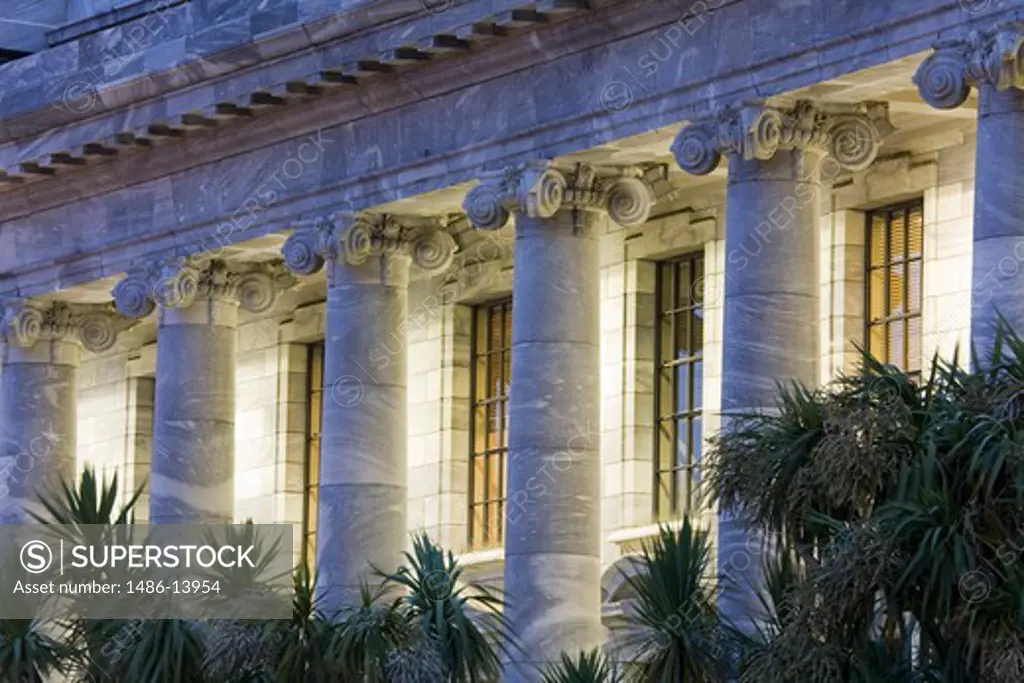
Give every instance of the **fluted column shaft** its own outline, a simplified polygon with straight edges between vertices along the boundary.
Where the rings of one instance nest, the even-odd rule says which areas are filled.
[[[913,78],[921,97],[935,108],[952,109],[964,104],[974,86],[979,92],[975,178],[975,199],[973,225],[971,336],[972,353],[984,359],[990,353],[1000,315],[1019,334],[1024,334],[1024,195],[1024,178],[1019,170],[1024,156],[1024,22],[1009,22],[987,31],[975,31],[965,38],[937,43],[935,52],[923,61]]]
[[[649,176],[634,169],[598,169],[582,164],[570,168],[538,162],[490,174],[467,195],[464,205],[473,224],[480,229],[501,229],[514,209],[516,220],[513,286],[513,310],[504,584],[507,600],[505,615],[520,647],[511,650],[504,680],[516,683],[532,683],[540,679],[540,671],[559,660],[561,654],[596,648],[605,641],[600,608],[601,555],[599,250],[597,241],[609,218],[626,227],[646,222],[654,198]]]
[[[231,523],[234,515],[235,405],[235,361],[237,345],[237,302],[213,295],[200,298],[184,308],[159,308],[158,319],[152,469],[150,481],[150,522],[156,524]]]
[[[600,361],[598,228],[604,217],[587,211],[560,211],[549,219],[536,219],[517,213],[514,269],[508,474],[509,509],[506,520],[504,583],[509,602],[506,612],[513,631],[524,645],[524,661],[515,661],[508,671],[507,681],[534,681],[534,667],[557,661],[560,654],[599,646],[604,639],[600,615]]]
[[[75,477],[77,417],[76,408],[77,377],[80,349],[78,342],[61,340],[41,340],[27,348],[14,345],[3,345],[3,366],[0,372],[0,523],[26,523],[32,520],[24,513],[30,511],[41,512],[36,491],[57,491],[61,478],[70,483]]]

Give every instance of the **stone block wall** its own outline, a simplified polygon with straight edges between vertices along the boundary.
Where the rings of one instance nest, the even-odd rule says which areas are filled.
[[[974,144],[970,139],[964,144],[925,154],[881,160],[849,183],[837,188],[823,212],[821,223],[821,298],[822,345],[821,380],[826,381],[838,373],[855,371],[861,356],[855,345],[864,343],[866,211],[922,197],[924,218],[922,293],[922,332],[918,352],[924,369],[936,353],[949,360],[959,347],[962,355],[968,349],[970,322],[974,164]]]

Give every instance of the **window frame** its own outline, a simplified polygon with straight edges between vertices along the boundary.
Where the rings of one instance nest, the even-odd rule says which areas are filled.
[[[917,198],[885,205],[865,212],[864,289],[864,318],[863,337],[865,350],[875,355],[871,340],[872,331],[876,328],[882,328],[884,343],[884,358],[879,358],[883,363],[894,365],[911,377],[921,378],[923,359],[919,357],[916,370],[910,371],[912,347],[910,335],[911,321],[917,319],[919,328],[919,342],[923,332],[923,319],[925,260],[924,256],[925,226],[924,197]],[[872,264],[872,224],[874,217],[884,214],[884,251],[883,262],[876,266]],[[890,314],[892,283],[892,269],[894,265],[902,265],[904,270],[901,295],[904,302],[903,311],[895,316]],[[872,321],[872,273],[883,271],[883,286],[882,317],[876,321]],[[893,221],[894,214],[903,212],[903,240],[900,261],[893,262],[891,250]],[[920,255],[910,258],[910,217],[915,210],[921,215],[921,238]],[[898,362],[894,362],[891,356],[889,328],[894,324],[903,325],[903,358]],[[913,313],[910,300],[910,264],[920,263],[917,309]],[[922,352],[919,344],[916,353]]]
[[[692,352],[695,344],[694,325],[687,324],[688,345],[692,351],[688,356],[666,361],[663,357],[662,327],[666,316],[670,317],[671,345],[674,350],[678,348],[678,317],[700,309],[706,314],[706,303],[703,291],[698,302],[693,296],[694,287],[706,280],[706,263],[704,251],[698,250],[656,262],[655,295],[654,376],[653,398],[654,424],[652,464],[652,514],[656,521],[669,521],[687,518],[696,512],[694,493],[699,483],[695,482],[695,471],[699,482],[700,462],[694,459],[694,421],[700,424],[700,440],[704,439],[704,371],[706,326],[701,324],[700,353]],[[685,425],[687,433],[687,451],[686,465],[676,465],[676,457],[673,453],[671,467],[662,468],[662,428],[665,423],[671,423],[671,443],[674,449],[679,449],[680,427]],[[678,306],[680,287],[678,272],[679,265],[685,262],[690,263],[690,273],[687,287],[690,291],[688,304]],[[679,395],[677,373],[680,366],[688,366],[686,392],[688,409],[680,410],[677,404]],[[672,409],[665,414],[662,409],[662,375],[667,369],[670,373]],[[672,476],[668,511],[661,510],[661,489],[663,476]],[[694,400],[696,372],[694,367],[699,363],[702,375],[700,379],[701,394],[699,408]],[[684,496],[680,489],[678,472],[686,472],[687,490]],[[671,271],[671,292],[666,292],[666,271]],[[672,306],[664,305],[667,295]]]
[[[320,450],[322,430],[322,413],[324,388],[323,373],[325,342],[320,341],[307,345],[307,353],[306,400],[307,410],[304,441],[304,456],[302,502],[303,512],[301,532],[301,562],[311,573],[315,567],[317,534],[319,527],[318,509],[320,481]],[[316,519],[313,519],[310,495],[314,489],[317,493],[317,506]],[[313,475],[313,460],[316,456],[317,461],[315,482]],[[314,528],[310,530],[311,522],[316,522]],[[312,554],[309,547],[311,540],[313,544]]]
[[[470,393],[469,446],[467,506],[467,545],[472,550],[485,550],[503,546],[505,538],[504,519],[507,512],[507,484],[509,391],[511,375],[511,332],[508,341],[508,347],[504,346],[504,331],[507,319],[511,331],[512,299],[510,295],[480,303],[471,307],[472,319],[470,341]],[[493,448],[487,446],[481,451],[477,449],[477,411],[490,405],[498,405],[501,417],[499,434],[503,445]],[[478,394],[478,366],[481,358],[485,358],[485,367],[488,375],[486,386],[490,387],[495,367],[493,359],[496,354],[499,358],[498,362],[504,393],[492,395],[488,393],[482,400]],[[491,474],[491,461],[496,454],[502,471],[497,474],[501,490],[499,497],[493,497],[490,490]],[[479,457],[484,459],[483,485],[488,489],[481,500],[477,500],[475,465]],[[495,309],[500,311],[500,324],[502,328],[502,347],[491,348]],[[480,340],[480,317],[482,313],[487,317],[487,347],[481,352],[478,348]],[[476,538],[478,530],[474,512],[483,507],[483,534],[481,539]],[[495,530],[488,521],[491,505],[497,505],[499,526]],[[508,376],[505,375],[504,354],[509,356]],[[492,433],[489,426],[484,439]]]

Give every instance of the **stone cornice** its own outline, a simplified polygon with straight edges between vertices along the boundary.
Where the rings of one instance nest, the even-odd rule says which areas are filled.
[[[0,327],[0,339],[4,344],[21,347],[30,347],[40,340],[77,341],[88,350],[97,353],[105,351],[113,346],[119,334],[135,325],[137,321],[122,317],[111,305],[72,304],[61,302],[37,302],[21,299],[2,301],[2,323]]]
[[[471,223],[478,229],[495,230],[505,226],[513,212],[518,211],[532,218],[549,218],[562,209],[605,211],[614,222],[625,227],[646,223],[655,200],[654,183],[665,178],[665,168],[656,167],[646,170],[636,167],[595,167],[587,164],[561,165],[546,161],[538,161],[482,174],[480,183],[466,194],[463,206]]]
[[[411,216],[405,217],[386,214],[354,213],[339,213],[327,218],[322,218],[305,225],[298,225],[281,249],[285,265],[293,272],[300,275],[311,275],[322,269],[326,262],[336,260],[355,266],[365,263],[372,257],[400,254],[409,256],[413,264],[429,272],[443,271],[451,264],[456,248],[455,241],[447,231],[446,220]]]
[[[949,109],[958,107],[966,101],[972,88],[982,84],[990,85],[1001,91],[1010,88],[1024,89],[1024,22],[1008,22],[988,31],[973,31],[966,38],[943,41],[937,44],[933,53],[922,62],[913,78],[921,98],[936,108]]]
[[[242,308],[253,313],[261,313],[271,308],[279,293],[294,284],[294,280],[280,263],[228,265],[218,260],[198,261],[193,257],[180,257],[167,262],[148,264],[128,274],[114,286],[112,293],[117,310],[127,317],[142,317],[150,314],[157,308],[187,308],[197,301],[210,299],[235,302]]]
[[[257,116],[246,128],[219,127],[197,144],[161,146],[159,154],[125,155],[112,164],[97,164],[91,172],[67,174],[62,182],[31,183],[8,188],[0,205],[0,221],[12,248],[0,251],[0,291],[32,296],[122,274],[139,261],[165,252],[173,244],[234,244],[258,235],[286,230],[297,221],[336,210],[371,210],[380,204],[473,180],[481,169],[521,163],[539,155],[557,157],[701,116],[708,110],[712,88],[717,101],[739,102],[788,92],[922,52],[937,34],[963,30],[965,18],[962,7],[952,0],[929,0],[927,12],[917,5],[893,5],[885,23],[851,5],[844,7],[844,20],[825,23],[813,37],[793,22],[780,25],[777,41],[767,43],[755,55],[715,51],[720,35],[707,24],[686,41],[693,49],[694,67],[682,73],[664,67],[627,91],[621,107],[600,97],[611,78],[626,86],[637,60],[649,53],[652,40],[677,26],[679,6],[668,0],[635,3],[595,0],[591,12],[545,29],[536,40],[501,40],[478,52],[469,69],[463,60],[442,60],[377,83],[372,98],[340,97],[314,99],[270,116]],[[324,158],[348,152],[344,173],[336,162],[281,192],[247,223],[254,226],[224,235],[223,222],[248,215],[246,203],[307,136],[320,130],[334,140]],[[532,83],[564,83],[566,69],[573,70],[574,106],[563,111],[547,102],[542,126],[537,112],[521,107],[504,116],[492,115],[510,92],[529,92]],[[412,153],[407,145],[376,145],[407,125],[423,126],[459,111],[468,116],[481,112],[480,127],[443,125],[427,136],[430,154]],[[731,2],[714,11],[714,22],[723,26],[749,26],[749,3]],[[594,25],[616,26],[614,68],[589,71],[578,65],[607,63],[609,35]],[[144,212],[129,229],[112,208],[130,203]],[[1013,7],[993,4],[984,17],[989,21],[1013,15]],[[89,124],[110,129],[116,117],[96,116]],[[196,187],[211,188],[210,200],[196,201]],[[790,46],[802,36],[809,51],[793,53]],[[156,97],[136,108],[164,106],[165,98]],[[371,144],[379,155],[359,154]],[[250,70],[256,81],[262,66]]]
[[[43,180],[131,151],[145,152],[162,143],[178,141],[191,134],[226,125],[242,125],[262,110],[274,110],[345,90],[357,94],[372,80],[441,58],[466,54],[490,41],[515,35],[522,30],[546,26],[566,16],[589,9],[586,0],[545,0],[527,3],[511,1],[507,10],[497,12],[465,9],[459,13],[468,24],[453,23],[448,27],[427,32],[414,24],[411,33],[423,36],[410,41],[410,32],[392,30],[373,42],[377,48],[372,54],[355,52],[365,40],[355,39],[357,47],[343,51],[322,46],[308,46],[326,52],[314,61],[325,66],[309,73],[309,59],[295,59],[292,70],[277,64],[266,72],[269,78],[251,80],[250,87],[219,87],[184,97],[167,98],[166,106],[158,107],[147,117],[148,108],[139,106],[131,117],[121,117],[111,126],[102,126],[100,135],[66,133],[36,142],[26,152],[0,149],[0,183],[15,184]],[[91,117],[105,98],[94,73],[68,79],[62,102],[52,103],[57,110]],[[223,67],[215,63],[208,64],[206,55],[194,55],[177,69],[187,69],[191,61],[201,73],[208,72],[211,81]],[[144,89],[145,98],[152,98],[152,87]],[[18,152],[12,160],[9,151]],[[297,35],[307,37],[301,29]]]
[[[711,119],[692,123],[682,128],[672,146],[672,151],[680,167],[692,175],[705,175],[717,168],[724,154],[733,154],[745,159],[769,160],[780,150],[796,149],[828,154],[843,167],[853,171],[866,169],[875,158],[884,136],[892,131],[886,103],[867,103],[857,106],[818,106],[808,101],[799,101],[790,109],[759,105],[720,108]]]

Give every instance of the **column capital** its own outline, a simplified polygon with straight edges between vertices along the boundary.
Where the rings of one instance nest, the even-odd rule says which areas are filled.
[[[300,275],[311,275],[322,269],[327,261],[336,261],[355,266],[362,265],[375,256],[404,255],[410,257],[413,264],[429,272],[440,271],[450,267],[457,245],[447,230],[447,220],[439,218],[362,213],[336,213],[331,216],[297,225],[294,232],[286,241],[282,249],[283,261],[291,271]]]
[[[113,346],[119,334],[135,325],[136,321],[121,316],[111,305],[74,304],[62,302],[37,302],[25,299],[11,299],[2,301],[2,322],[0,326],[0,338],[6,345],[27,348],[34,346],[37,341],[77,341],[86,349],[96,354],[105,351]]]
[[[941,109],[953,109],[963,104],[969,96],[971,88],[984,84],[992,86],[1001,91],[1011,88],[1024,89],[1024,22],[1008,22],[986,31],[973,31],[965,38],[941,41],[935,45],[934,52],[921,63],[913,78],[921,97],[931,106]]]
[[[745,159],[770,160],[778,150],[806,150],[829,155],[844,168],[854,171],[866,169],[875,158],[884,136],[893,130],[888,118],[888,105],[880,102],[869,102],[856,105],[818,105],[802,99],[788,109],[759,104],[720,107],[711,117],[688,124],[678,134],[672,146],[672,151],[681,169],[693,175],[706,175],[718,167],[723,154],[734,154]]]
[[[660,168],[646,170],[639,167],[596,167],[588,164],[560,165],[550,161],[541,160],[482,174],[478,185],[468,192],[462,205],[471,223],[478,229],[495,230],[505,226],[514,210],[533,218],[550,218],[561,209],[577,209],[607,212],[612,221],[624,227],[646,223],[655,200],[651,174],[663,176],[665,171]]]
[[[253,313],[262,313],[271,307],[280,292],[294,284],[294,280],[280,262],[252,264],[230,264],[217,260],[204,260],[193,257],[177,257],[169,261],[150,263],[130,272],[114,286],[112,292],[117,310],[125,316],[142,317],[149,315],[158,307],[166,309],[185,309],[200,300],[218,300],[237,304],[244,309]]]

